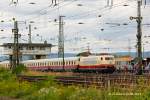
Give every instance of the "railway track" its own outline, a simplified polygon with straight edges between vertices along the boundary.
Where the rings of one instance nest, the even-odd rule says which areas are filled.
[[[146,88],[150,86],[150,75],[144,75],[140,76],[131,74],[95,74],[87,73],[89,74],[81,73],[76,73],[76,74],[69,76],[56,76],[54,79],[55,82],[59,84],[62,84],[66,86],[73,85],[79,85],[84,87],[88,87],[93,86],[97,88],[108,89],[113,87],[114,88],[118,87],[116,88],[128,89],[132,89],[137,88],[141,89],[142,88]],[[18,76],[18,78],[20,81],[37,82],[48,80],[48,76],[29,76],[22,75]]]
[[[31,76],[23,75],[19,75],[17,76],[19,81],[23,81],[34,82],[38,82],[48,80],[48,76]]]
[[[141,76],[135,75],[125,75],[121,74],[123,75],[107,74],[109,75],[80,75],[71,77],[67,76],[66,78],[66,76],[56,77],[55,80],[57,83],[67,85],[76,85],[78,84],[86,87],[93,86],[100,88],[109,88],[113,87],[116,88],[114,87],[123,88],[129,88],[131,89],[139,87],[140,88],[146,88],[144,87],[149,86],[150,82],[150,75],[145,75]]]

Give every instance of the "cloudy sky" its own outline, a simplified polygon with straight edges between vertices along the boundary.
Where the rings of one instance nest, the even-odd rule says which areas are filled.
[[[13,24],[12,17],[19,21],[19,32],[21,35],[20,42],[28,42],[28,25],[31,24],[32,26],[32,42],[37,43],[41,43],[45,40],[52,44],[57,45],[58,43],[58,34],[59,30],[58,26],[58,19],[60,15],[66,16],[64,18],[65,25],[64,23],[65,47],[65,52],[79,52],[87,50],[88,46],[89,46],[92,52],[113,52],[124,51],[128,52],[131,47],[131,51],[135,51],[137,28],[137,24],[135,20],[130,21],[129,16],[137,16],[137,0],[112,0],[114,1],[108,0],[57,0],[57,4],[55,7],[51,0],[18,0],[17,4],[12,2],[17,2],[17,0],[4,0],[0,0],[0,43],[13,42],[13,36],[12,32]],[[142,36],[145,51],[150,51],[149,44],[150,37],[148,37],[150,34],[149,32],[150,28],[150,0],[146,0],[146,6],[144,0],[143,0],[142,9],[143,22],[142,23],[142,28],[143,38]],[[57,52],[57,46],[52,48],[52,52]],[[32,21],[33,23],[29,23]]]

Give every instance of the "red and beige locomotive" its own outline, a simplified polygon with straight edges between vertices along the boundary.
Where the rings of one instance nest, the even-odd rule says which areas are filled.
[[[64,62],[62,58],[46,59],[32,60],[22,61],[21,63],[23,64],[30,70],[52,71],[69,71],[86,72],[114,72],[115,70],[115,60],[113,55],[107,54],[103,54],[99,55],[92,55],[85,57],[72,57],[64,58]],[[0,65],[4,67],[9,68],[10,66],[8,62],[0,62]]]

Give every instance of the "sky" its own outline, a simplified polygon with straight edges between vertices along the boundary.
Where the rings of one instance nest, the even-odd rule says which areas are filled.
[[[137,29],[137,25],[136,20],[130,20],[129,18],[130,16],[137,17],[137,0],[78,0],[57,0],[57,5],[52,4],[52,0],[17,0],[1,0],[0,1],[0,44],[9,42],[13,42],[13,35],[12,31],[13,27],[13,17],[18,21],[19,33],[22,37],[18,40],[23,43],[23,42],[28,43],[28,25],[31,24],[32,28],[32,43],[42,43],[46,40],[49,43],[51,43],[56,46],[52,48],[52,52],[58,52],[57,48],[58,42],[59,26],[58,24],[59,20],[59,16],[66,16],[63,18],[64,22],[64,26],[65,48],[65,52],[77,53],[81,52],[86,51],[89,46],[91,52],[97,52],[95,53],[106,52],[123,52],[136,51],[135,47],[137,39],[136,40]],[[144,0],[141,6],[141,10],[143,19],[142,22],[142,43],[145,51],[150,51],[150,41],[149,43],[150,35],[149,31],[150,29],[150,0],[146,0],[146,5]],[[15,4],[12,2],[18,2]],[[35,23],[29,23],[33,21]]]

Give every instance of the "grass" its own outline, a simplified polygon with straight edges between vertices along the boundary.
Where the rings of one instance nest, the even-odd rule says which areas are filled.
[[[53,80],[54,77],[49,76],[49,80],[47,81],[32,83],[27,82],[23,81],[24,82],[19,82],[16,77],[16,74],[12,74],[11,71],[4,69],[0,69],[0,97],[4,97],[15,98],[21,100],[150,100],[150,88],[144,89],[140,89],[142,90],[137,92],[140,93],[140,95],[131,95],[130,93],[137,93],[136,88],[135,91],[127,91],[125,92],[116,88],[117,91],[114,91],[114,86],[112,91],[112,89],[107,90],[103,90],[97,89],[93,86],[93,87],[86,88],[78,86],[73,85],[71,86],[64,86],[56,84]],[[119,93],[122,94],[122,95],[117,94]],[[126,94],[124,93],[128,93],[128,95]],[[139,84],[142,84],[142,80],[141,83]]]

